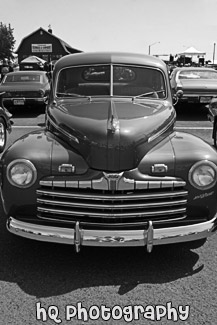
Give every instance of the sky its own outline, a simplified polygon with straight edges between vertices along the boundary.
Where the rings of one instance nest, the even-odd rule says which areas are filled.
[[[47,30],[51,26],[54,35],[60,38],[70,45],[74,48],[85,52],[102,51],[117,51],[141,53],[148,54],[150,47],[150,54],[155,55],[170,54],[175,55],[192,46],[201,51],[206,52],[205,60],[210,60],[217,59],[217,54],[214,43],[217,43],[217,0],[104,0],[0,0],[0,22],[7,25],[10,24],[13,29],[13,34],[16,41],[14,50],[16,50],[23,38],[34,32],[41,27]]]

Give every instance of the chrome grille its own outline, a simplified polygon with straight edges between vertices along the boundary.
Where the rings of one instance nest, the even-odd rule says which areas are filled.
[[[111,186],[111,182],[104,177],[99,178],[101,179],[78,181],[74,180],[49,178],[40,182],[40,187],[37,191],[37,209],[39,218],[69,222],[81,221],[86,224],[103,225],[138,225],[151,220],[156,223],[176,221],[186,218],[187,191],[184,188],[186,183],[180,179],[168,177],[169,178],[157,178],[147,177],[147,180],[141,180],[139,181],[122,177],[116,182],[116,186]],[[113,187],[113,189],[108,188]]]

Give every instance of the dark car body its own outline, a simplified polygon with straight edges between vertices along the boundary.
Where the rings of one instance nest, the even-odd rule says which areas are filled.
[[[12,127],[11,129],[12,123],[11,119],[12,115],[6,108],[0,106],[0,153],[2,153],[3,152],[5,148],[7,143],[7,139],[8,133],[11,133]],[[2,95],[0,92],[0,100],[1,102],[1,97]]]
[[[212,98],[217,95],[217,72],[215,69],[203,67],[176,67],[172,72],[170,77],[171,87],[173,92],[177,92],[178,90],[182,90],[183,94],[179,101],[184,102],[198,104],[205,104],[209,103]]]
[[[1,188],[4,210],[7,217],[7,228],[11,233],[32,239],[60,243],[73,244],[78,252],[81,246],[145,246],[150,253],[154,245],[181,243],[187,242],[193,246],[201,245],[216,229],[217,219],[217,152],[207,143],[192,135],[174,131],[176,118],[167,67],[163,61],[152,56],[126,53],[97,53],[72,54],[62,58],[55,64],[50,95],[46,111],[46,127],[26,135],[19,139],[3,154],[1,162]]]
[[[47,73],[44,71],[14,71],[16,72],[11,72],[6,75],[3,79],[0,85],[0,92],[4,92],[4,95],[2,97],[2,104],[7,108],[15,107],[20,106],[18,107],[29,106],[45,106],[45,102],[49,94],[50,90],[50,82]]]

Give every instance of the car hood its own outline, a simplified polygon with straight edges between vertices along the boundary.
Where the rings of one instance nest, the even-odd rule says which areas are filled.
[[[166,101],[154,100],[110,99],[96,99],[90,100],[86,99],[80,100],[61,100],[47,107],[47,119],[48,127],[61,138],[69,143],[77,151],[82,155],[90,167],[94,169],[112,171],[128,170],[136,167],[139,162],[150,149],[169,134],[172,132],[175,121],[175,109]]]
[[[203,91],[207,89],[210,90],[217,90],[217,79],[181,79],[180,82],[183,88],[188,89],[194,89],[203,90]]]

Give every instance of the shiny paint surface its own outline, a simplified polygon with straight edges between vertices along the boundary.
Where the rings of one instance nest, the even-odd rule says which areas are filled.
[[[82,54],[67,55],[55,64],[49,101],[46,112],[46,128],[26,135],[19,139],[3,154],[1,164],[1,194],[5,213],[8,218],[7,229],[18,235],[38,240],[50,241],[73,244],[78,252],[81,245],[100,246],[147,246],[148,251],[152,250],[153,245],[190,241],[208,237],[216,230],[217,194],[217,184],[208,190],[198,190],[189,183],[189,171],[196,162],[209,161],[217,165],[217,153],[212,147],[202,140],[190,134],[174,131],[175,111],[173,107],[167,70],[163,62],[151,56],[110,53]],[[126,98],[108,96],[97,98],[55,98],[56,79],[60,70],[67,66],[103,63],[119,63],[151,66],[162,70],[167,84],[167,98]],[[7,166],[15,159],[20,158],[30,160],[37,170],[36,183],[29,188],[19,188],[12,185],[7,178]],[[142,197],[138,204],[138,208],[144,205],[143,196],[148,203],[143,213],[133,209],[137,203],[136,198]],[[183,214],[177,215],[169,209],[172,203],[174,212],[179,204]],[[82,204],[88,207],[90,212],[82,212]],[[98,200],[105,210],[97,211]],[[158,220],[155,215],[155,204],[158,208]],[[122,215],[123,219],[116,219],[118,213]],[[99,215],[103,216],[98,224]],[[174,216],[170,217],[171,212]]]
[[[64,130],[75,137],[78,141],[71,141],[72,145],[85,159],[91,168],[105,170],[120,171],[135,168],[145,153],[161,139],[160,137],[154,141],[150,141],[151,137],[158,132],[164,131],[164,136],[166,136],[175,122],[175,112],[167,101],[157,102],[153,100],[136,100],[132,103],[132,99],[111,99],[94,99],[90,101],[86,99],[82,100],[59,100],[55,106],[48,107],[48,121]],[[109,120],[109,116],[111,109],[115,112],[118,123],[118,129],[113,133],[108,126]]]

